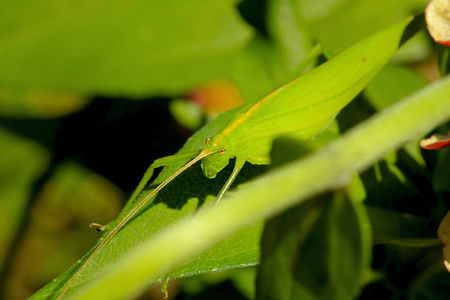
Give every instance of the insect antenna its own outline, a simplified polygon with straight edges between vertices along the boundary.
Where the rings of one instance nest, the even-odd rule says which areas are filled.
[[[123,228],[125,224],[129,222],[141,208],[147,204],[149,200],[153,197],[175,178],[193,165],[200,160],[210,155],[217,153],[218,152],[206,152],[202,151],[199,155],[194,158],[181,168],[165,180],[159,185],[148,195],[142,200],[132,209],[128,213],[107,235],[89,257],[81,266],[77,271],[72,277],[70,281],[66,284],[63,290],[56,300],[62,299],[62,298],[80,275],[99,253],[112,238],[116,235],[119,230]],[[102,228],[103,226],[96,224],[97,228]]]

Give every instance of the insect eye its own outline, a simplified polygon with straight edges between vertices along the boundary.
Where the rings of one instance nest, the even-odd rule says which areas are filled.
[[[205,142],[205,143],[209,143],[210,142],[212,138],[210,137],[208,137]]]
[[[221,148],[218,152],[219,154],[223,154],[226,150],[225,148]]]

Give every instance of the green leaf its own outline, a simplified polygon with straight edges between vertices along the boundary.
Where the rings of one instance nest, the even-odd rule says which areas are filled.
[[[285,0],[270,0],[268,3],[268,14],[267,18],[269,32],[276,45],[278,51],[283,59],[284,66],[291,72],[297,67],[312,47],[311,36],[309,36],[305,22],[301,19],[301,15],[298,8],[299,3],[297,1]]]
[[[363,271],[369,267],[370,259],[370,234],[365,210],[361,203],[350,201],[342,191],[334,194],[317,197],[287,211],[267,222],[262,237],[262,246],[261,263],[258,270],[256,299],[353,299],[359,292],[362,283]]]
[[[187,217],[197,210],[196,216],[209,209],[208,202],[214,200],[232,169],[233,161],[213,180],[206,179],[201,172],[199,166],[189,169],[157,195],[153,202],[149,203],[145,210],[134,217],[105,247],[74,283],[74,287],[98,275],[105,267],[145,242],[151,237],[159,236],[161,230],[183,217]],[[332,88],[326,91],[333,100],[333,91],[339,100],[351,100],[342,95],[342,90],[354,92],[363,88],[364,83],[395,53],[405,28],[413,20],[411,18],[363,42],[336,59],[303,77],[305,84],[311,91],[323,90],[324,84],[329,84]],[[239,228],[231,238],[223,241],[203,254],[180,266],[174,260],[169,276],[178,277],[218,270],[252,265],[258,262],[259,252],[258,242],[261,232],[261,224],[252,222],[260,219],[251,219],[235,210],[235,218],[224,220],[211,220],[211,227],[221,224],[224,228],[233,228],[238,217],[244,220],[254,220]],[[238,108],[221,116],[194,135],[183,148],[182,152],[186,152],[201,149],[206,138],[220,131],[235,114]],[[73,275],[83,262],[82,259],[78,264],[36,295],[36,300],[51,295],[55,296]],[[181,168],[189,158],[180,160],[166,167],[150,188],[140,195],[142,199],[158,184]],[[263,171],[265,167],[248,165],[241,173],[236,184],[249,180]],[[209,241],[208,236],[196,235],[195,230],[184,234],[192,240],[192,246],[204,240]],[[355,76],[344,76],[342,70],[348,68],[349,64],[361,66],[359,70],[349,70]],[[334,101],[326,101],[323,109],[334,111]],[[170,269],[166,269],[151,280],[162,280]],[[170,248],[157,250],[167,253],[167,258],[172,257],[168,254],[178,249]],[[137,190],[138,192],[150,178],[144,177]],[[371,47],[381,43],[389,45],[380,49]],[[130,202],[118,220],[125,215],[131,206]],[[126,287],[119,293],[127,293]],[[316,111],[317,117],[322,111]],[[388,146],[395,141],[388,141]],[[281,184],[280,193],[284,192]],[[190,254],[199,255],[198,251]],[[341,76],[332,76],[337,73]],[[361,61],[361,56],[365,58]]]
[[[334,0],[318,1],[310,0],[304,1],[296,0],[299,4],[299,10],[303,19],[308,25],[310,30],[314,36],[322,46],[327,57],[332,57],[343,51],[358,41],[403,19],[411,14],[411,12],[419,12],[424,10],[428,2],[427,0],[398,0],[394,1],[388,0]]]
[[[84,286],[76,295],[76,299],[94,299],[100,297],[106,297],[110,299],[119,299],[143,289],[148,283],[152,282],[171,269],[210,247],[221,240],[265,218],[270,217],[322,191],[346,185],[353,174],[366,168],[385,153],[392,151],[411,139],[421,135],[450,118],[450,102],[447,91],[450,87],[450,77],[441,81],[433,84],[385,110],[335,142],[310,156],[283,167],[242,186],[237,192],[230,193],[225,202],[214,208],[204,208],[193,216],[184,220],[160,233],[111,267],[94,281]]]
[[[62,4],[60,1],[50,0],[38,4],[32,1],[12,2],[1,2],[0,7],[2,14],[0,21],[0,85],[7,87],[35,88],[49,90],[62,89],[85,94],[108,94],[134,96],[140,96],[158,93],[176,94],[204,81],[226,76],[231,57],[247,42],[251,35],[251,30],[240,18],[232,2],[228,1],[175,0],[168,4],[163,1],[126,2],[113,0],[106,3],[102,1],[67,2]]]

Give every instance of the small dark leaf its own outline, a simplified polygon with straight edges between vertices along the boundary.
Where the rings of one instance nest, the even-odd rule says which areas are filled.
[[[447,201],[449,201],[448,197],[444,197],[444,193],[450,193],[450,153],[449,149],[446,149],[440,152],[444,152],[443,153],[434,169],[433,173],[432,182],[434,188],[437,194],[444,200],[447,198]],[[450,204],[449,202],[445,204]]]
[[[427,218],[410,214],[387,210],[374,207],[367,207],[367,212],[370,219],[373,237],[373,244],[389,243],[407,246],[429,246],[438,244],[439,242],[436,235],[436,226]]]
[[[450,298],[450,293],[448,288],[448,284],[450,281],[450,274],[445,271],[441,271],[428,276],[425,278],[424,282],[419,282],[420,284],[416,289],[411,292],[412,296],[407,299],[416,300],[422,300],[426,299],[433,300],[446,300]]]
[[[439,67],[440,75],[443,77],[450,73],[450,48],[441,45],[437,45],[437,50]]]
[[[350,201],[341,191],[333,195],[329,194],[314,199],[298,206],[267,222],[263,233],[261,263],[257,277],[257,299],[352,299],[358,294],[362,280],[362,273],[369,263],[370,241],[366,217],[364,209],[360,203]]]
[[[441,241],[445,246],[444,247],[443,254],[444,260],[444,264],[448,271],[450,272],[450,244],[449,246],[450,240],[450,213],[447,213],[447,214],[442,221],[439,227],[438,231],[438,235]]]

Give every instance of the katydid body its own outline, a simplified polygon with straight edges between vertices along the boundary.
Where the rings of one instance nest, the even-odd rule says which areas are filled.
[[[233,117],[223,128],[206,140],[204,147],[193,152],[177,154],[155,161],[144,176],[144,180],[149,180],[155,168],[170,164],[180,159],[193,158],[190,162],[173,174],[148,195],[139,200],[143,188],[131,198],[139,201],[107,235],[72,277],[58,298],[60,300],[86,267],[115,235],[121,229],[164,187],[177,176],[196,162],[200,161],[204,175],[209,178],[213,178],[225,167],[229,164],[230,159],[235,158],[235,165],[232,174],[223,187],[217,198],[217,203],[230,187],[232,183],[246,162],[253,164],[270,164],[270,158],[269,154],[273,140],[282,135],[292,136],[307,140],[321,133],[333,119],[335,115],[353,99],[369,82],[375,75],[389,60],[396,51],[404,29],[410,20],[398,24],[395,30],[381,32],[351,48],[323,65],[283,86],[259,101],[242,106]],[[105,230],[106,227],[99,225],[98,230]]]
[[[228,163],[230,159],[236,158],[235,167],[233,173],[225,186],[229,186],[246,161],[253,164],[270,164],[270,151],[273,140],[282,135],[293,136],[306,140],[316,136],[324,130],[340,110],[344,107],[361,91],[392,56],[387,53],[382,58],[378,55],[377,60],[372,60],[373,53],[389,52],[382,48],[388,46],[382,43],[367,43],[350,49],[334,59],[320,66],[309,73],[290,82],[259,101],[242,107],[228,124],[208,141],[201,153],[206,154],[215,153],[222,149],[220,153],[202,158],[202,169],[205,176],[213,179]],[[327,82],[340,82],[350,78],[355,78],[351,86],[341,85],[329,86]],[[346,69],[333,68],[333,64],[339,64],[347,60]],[[318,81],[323,82],[323,88],[317,89],[313,83]],[[226,188],[219,194],[218,202],[226,190]],[[365,51],[354,51],[358,48],[364,46]],[[380,64],[379,58],[384,61]]]

